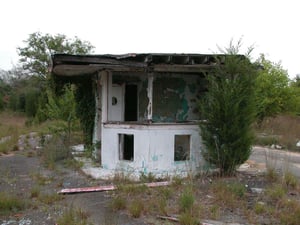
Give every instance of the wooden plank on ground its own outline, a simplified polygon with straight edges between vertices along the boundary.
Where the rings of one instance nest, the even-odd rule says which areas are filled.
[[[68,188],[58,191],[58,194],[69,194],[78,193],[93,192],[112,191],[117,189],[117,186],[113,185],[105,185],[103,186],[86,187],[76,188]],[[161,182],[155,182],[149,183],[135,184],[138,186],[144,185],[148,187],[154,187],[167,186],[171,184],[172,183],[168,181],[165,181]]]

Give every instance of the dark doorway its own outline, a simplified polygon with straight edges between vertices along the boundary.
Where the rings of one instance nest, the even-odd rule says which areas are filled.
[[[137,89],[137,85],[133,84],[129,84],[125,86],[125,113],[124,118],[125,116],[125,121],[137,121],[138,107],[138,102]]]

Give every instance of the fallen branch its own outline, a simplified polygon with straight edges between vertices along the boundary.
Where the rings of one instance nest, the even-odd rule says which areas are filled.
[[[113,185],[108,185],[104,186],[87,187],[79,188],[69,188],[58,191],[58,194],[66,194],[77,193],[94,192],[111,191],[116,190],[117,188],[117,186]],[[148,187],[152,187],[167,186],[172,182],[166,181],[163,182],[156,182],[148,183],[138,184],[135,186],[140,186],[144,185]]]
[[[165,220],[167,220],[175,222],[179,222],[179,219],[176,217],[166,216],[162,216],[158,215],[157,218]]]

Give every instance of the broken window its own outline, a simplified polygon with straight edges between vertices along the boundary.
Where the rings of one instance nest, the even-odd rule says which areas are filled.
[[[130,134],[119,134],[119,160],[124,160],[133,161],[134,159],[134,135]]]
[[[190,158],[190,135],[175,135],[174,152],[174,160],[177,161],[182,161],[189,160]]]

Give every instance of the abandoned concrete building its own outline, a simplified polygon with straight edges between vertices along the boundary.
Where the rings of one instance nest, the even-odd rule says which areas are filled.
[[[215,66],[217,57],[222,60],[223,55],[177,54],[137,54],[115,55],[75,55],[57,54],[52,56],[52,73],[57,76],[66,76],[70,78],[78,76],[94,77],[96,90],[96,112],[93,138],[94,142],[101,142],[101,147],[95,151],[101,162],[101,168],[113,173],[118,170],[138,174],[152,174],[158,176],[187,175],[185,174],[198,171],[202,167],[201,152],[202,145],[199,133],[199,122],[198,101],[205,90],[205,74]]]

